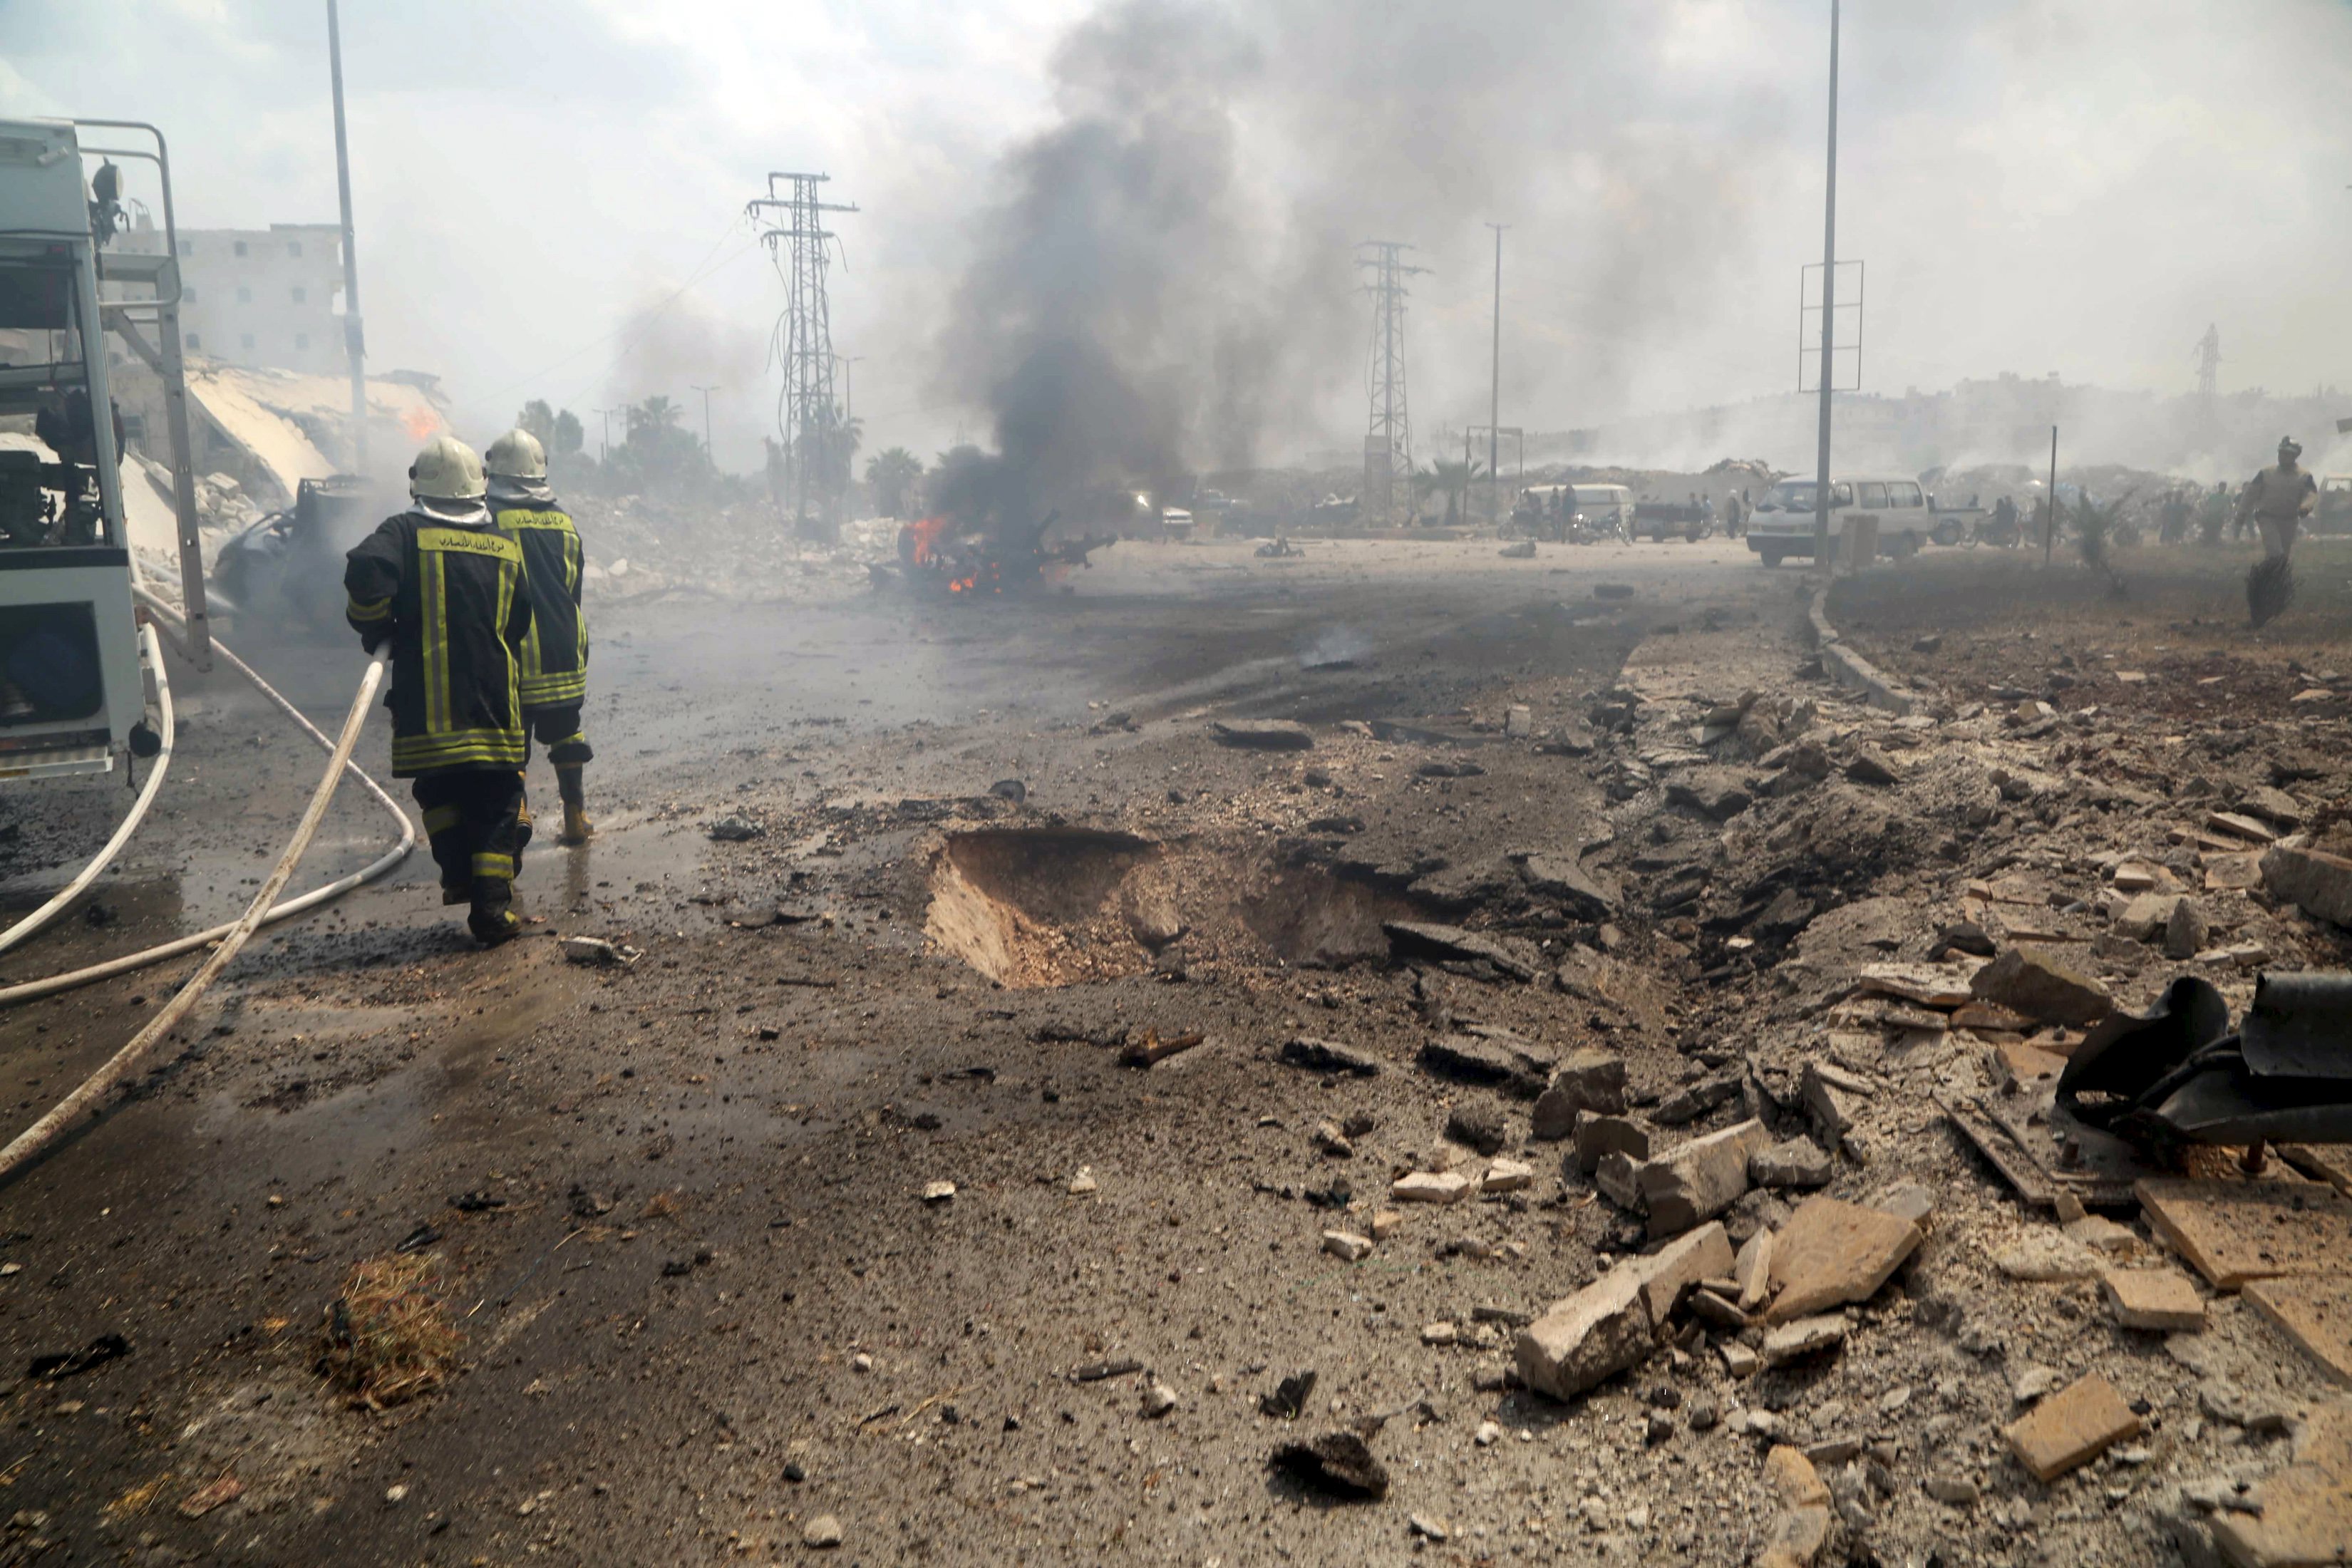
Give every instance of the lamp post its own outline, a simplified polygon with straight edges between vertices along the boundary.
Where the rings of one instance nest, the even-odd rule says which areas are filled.
[[[1829,552],[1832,408],[1832,365],[1834,310],[1838,59],[1840,0],[1832,0],[1822,328],[1817,447],[1817,482],[1814,536],[1814,568],[1825,578],[1832,574]]]
[[[328,0],[327,12],[335,143],[339,188],[345,291],[344,328],[350,368],[353,462],[352,472],[364,474],[368,467],[363,334],[360,307],[340,43],[337,0]]]
[[[1495,253],[1489,426],[1490,437],[1489,472],[1490,487],[1490,521],[1499,521],[1499,315],[1502,267],[1502,237],[1506,225],[1488,223],[1495,235]],[[1465,522],[1466,522],[1466,482],[1465,479]]]
[[[718,384],[707,385],[691,383],[691,389],[701,393],[705,416],[705,445],[706,458],[715,468],[715,454],[712,448],[709,396],[711,391],[721,389]]]

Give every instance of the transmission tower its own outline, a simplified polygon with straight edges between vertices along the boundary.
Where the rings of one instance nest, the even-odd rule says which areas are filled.
[[[782,365],[784,384],[778,412],[786,460],[786,488],[794,503],[796,527],[804,531],[810,527],[812,495],[824,501],[827,449],[840,438],[841,412],[834,400],[834,356],[831,346],[826,280],[833,234],[824,226],[825,214],[856,212],[857,206],[822,202],[818,187],[830,180],[825,174],[770,173],[767,195],[747,203],[747,215],[768,226],[760,234],[787,289],[787,304],[776,324],[771,358]]]
[[[1399,242],[1365,241],[1357,248],[1357,265],[1371,275],[1364,289],[1375,299],[1369,361],[1370,422],[1366,438],[1362,510],[1388,521],[1399,516],[1398,486],[1402,485],[1405,507],[1410,508],[1412,466],[1403,341],[1407,277],[1430,270],[1403,262],[1402,253],[1413,247]]]
[[[2218,370],[2221,358],[2217,325],[2209,324],[2208,331],[2196,345],[2199,377],[2198,391],[2200,398],[2210,404],[2218,394]]]

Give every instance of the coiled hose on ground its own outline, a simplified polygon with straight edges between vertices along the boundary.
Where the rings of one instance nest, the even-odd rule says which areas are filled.
[[[181,1023],[213,982],[272,912],[272,906],[315,834],[354,747],[385,669],[379,657],[370,662],[339,737],[331,749],[331,760],[291,839],[243,916],[230,926],[209,958],[153,1018],[97,1071],[0,1151],[0,1179],[4,1179],[39,1153],[80,1115],[97,1110],[102,1100],[159,1041]]]
[[[0,1007],[9,1006],[98,982],[198,951],[228,936],[240,922],[229,922],[157,946],[56,976],[0,988]],[[259,923],[269,924],[301,914],[387,873],[414,849],[416,830],[408,814],[344,751],[338,771],[346,768],[399,824],[402,837],[391,850],[360,870],[264,911]],[[334,754],[337,746],[246,662],[215,638],[211,647],[325,750]],[[142,586],[137,592],[141,602],[152,611],[184,626],[184,621],[173,607]]]

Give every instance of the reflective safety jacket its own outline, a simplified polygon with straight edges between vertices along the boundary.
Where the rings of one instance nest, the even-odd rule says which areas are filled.
[[[398,778],[452,769],[522,768],[528,757],[518,682],[520,652],[531,626],[521,546],[492,525],[486,510],[434,511],[421,506],[387,520],[346,555],[347,618],[371,653],[388,640],[392,647],[393,772]]]
[[[574,524],[545,485],[503,486],[494,481],[488,505],[497,528],[521,545],[532,612],[532,626],[520,653],[520,692],[525,709],[576,704],[585,699],[588,639],[582,605],[583,554]]]

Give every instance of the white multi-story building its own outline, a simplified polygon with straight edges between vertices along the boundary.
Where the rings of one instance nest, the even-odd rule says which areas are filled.
[[[182,289],[182,341],[186,353],[236,365],[331,374],[348,371],[341,297],[343,279],[340,226],[277,224],[265,230],[181,230],[177,237]],[[118,236],[113,244],[126,251],[157,252],[164,242],[161,229],[142,226]]]

